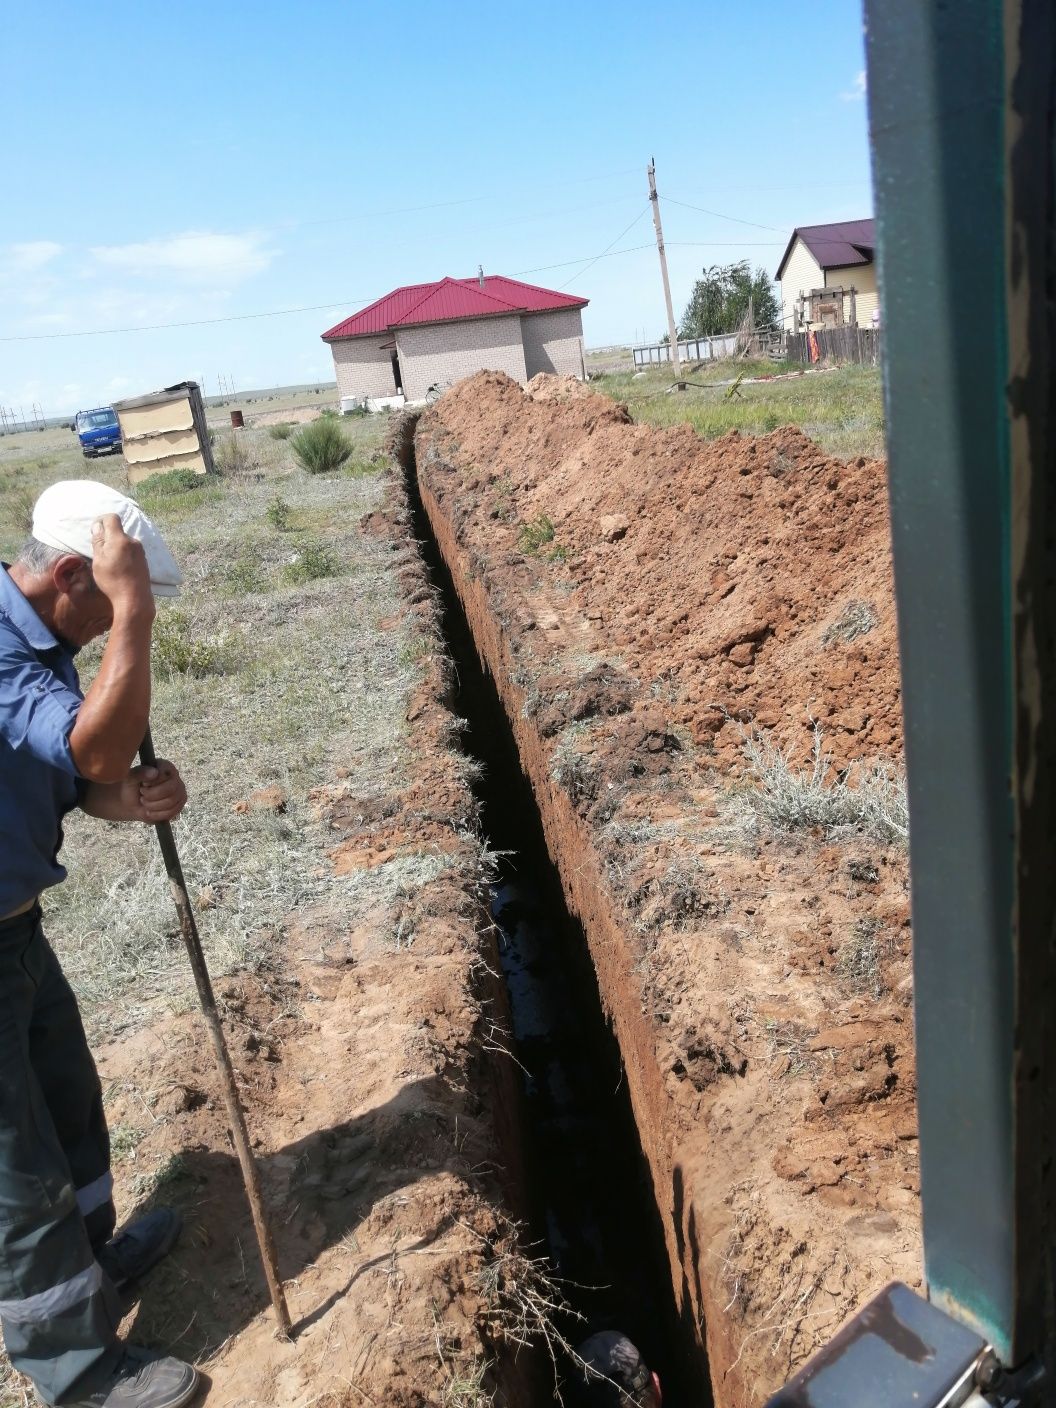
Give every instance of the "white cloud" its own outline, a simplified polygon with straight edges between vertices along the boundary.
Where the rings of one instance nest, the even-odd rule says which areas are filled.
[[[850,90],[842,91],[839,95],[842,101],[851,102],[861,101],[865,98],[867,89],[865,70],[860,70],[855,74]]]
[[[172,275],[192,283],[231,282],[263,272],[275,258],[275,251],[266,247],[265,238],[261,233],[221,234],[204,231],[190,231],[180,234],[136,243],[92,247],[91,253],[97,262],[108,268],[139,276]]]
[[[8,245],[0,254],[0,264],[5,272],[18,273],[26,273],[36,271],[52,261],[62,252],[62,246],[54,241],[41,240]]]

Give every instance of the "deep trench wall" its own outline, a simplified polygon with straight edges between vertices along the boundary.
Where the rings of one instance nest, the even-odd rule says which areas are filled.
[[[478,1032],[473,1041],[475,1056],[469,1086],[479,1100],[493,1138],[495,1158],[486,1182],[493,1176],[499,1195],[495,1205],[516,1224],[523,1224],[530,1215],[523,1133],[523,1098],[518,1070],[497,1048],[491,1048]],[[546,1356],[536,1349],[483,1337],[482,1346],[491,1362],[496,1408],[533,1408],[550,1397],[552,1378]],[[513,1030],[508,993],[502,976],[496,931],[484,893],[475,914],[481,960],[472,968],[472,987],[488,1029],[502,1034]],[[387,448],[392,466],[386,505],[387,533],[396,544],[406,541],[413,521],[407,491],[405,467],[413,453],[413,435],[419,414],[410,411],[392,418]],[[404,585],[422,628],[431,634],[439,633],[438,608],[429,590],[425,562],[418,556],[405,572]],[[451,662],[441,650],[434,655],[427,707],[437,708],[451,716],[456,692]]]
[[[513,679],[513,661],[507,641],[490,605],[483,564],[471,559],[458,540],[457,529],[434,490],[430,468],[438,463],[436,450],[416,437],[417,417],[405,416],[396,436],[396,450],[410,467],[414,463],[421,502],[465,612],[479,657],[493,677],[515,738],[521,765],[530,782],[538,806],[548,848],[558,868],[567,903],[585,930],[603,1004],[620,1046],[633,1111],[650,1174],[669,1259],[672,1286],[690,1356],[696,1360],[701,1384],[709,1382],[706,1330],[709,1315],[721,1308],[709,1304],[698,1265],[695,1229],[698,1223],[681,1169],[674,1154],[674,1134],[664,1117],[668,1105],[652,1027],[643,1009],[634,948],[624,934],[589,833],[564,792],[551,778],[549,752],[524,708],[526,693]]]

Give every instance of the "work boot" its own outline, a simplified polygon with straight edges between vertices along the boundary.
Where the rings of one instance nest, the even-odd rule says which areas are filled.
[[[182,1218],[174,1208],[158,1208],[137,1219],[108,1242],[97,1255],[97,1260],[118,1290],[145,1275],[171,1250],[182,1228]]]
[[[201,1376],[193,1366],[155,1351],[133,1346],[127,1346],[112,1376],[96,1390],[70,1404],[67,1408],[179,1408],[188,1403],[198,1390]]]

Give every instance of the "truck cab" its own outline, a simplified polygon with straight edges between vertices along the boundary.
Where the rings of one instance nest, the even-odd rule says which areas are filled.
[[[113,409],[107,407],[77,412],[74,421],[74,429],[78,437],[85,458],[121,451],[121,432],[117,416]]]

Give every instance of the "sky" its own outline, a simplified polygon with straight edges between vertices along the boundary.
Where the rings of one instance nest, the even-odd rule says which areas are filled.
[[[659,339],[667,325],[647,192],[646,167],[654,157],[677,318],[704,266],[744,259],[774,272],[793,226],[872,214],[859,0],[668,1],[661,7],[630,0],[365,4],[334,0],[186,2],[175,8],[105,0],[100,6],[42,0],[7,11],[0,125],[6,135],[0,209],[0,404],[60,415],[190,378],[215,395],[222,375],[239,390],[333,379],[323,330],[396,286],[486,270],[581,294],[587,347]]]

